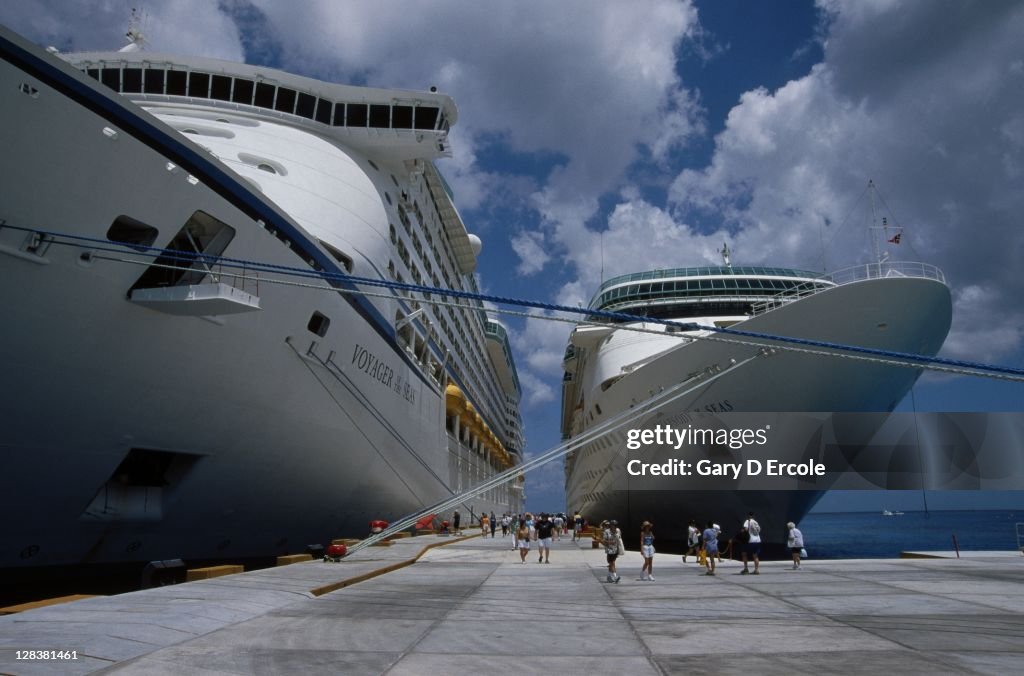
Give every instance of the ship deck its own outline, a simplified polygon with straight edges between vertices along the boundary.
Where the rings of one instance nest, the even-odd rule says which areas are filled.
[[[106,668],[108,673],[159,674],[185,671],[197,674],[330,672],[341,673],[620,673],[847,673],[873,671],[889,673],[1012,673],[1024,652],[1024,559],[1019,552],[977,552],[963,558],[808,561],[796,572],[785,562],[764,562],[759,576],[741,576],[739,562],[723,561],[715,578],[705,576],[695,563],[682,564],[678,556],[656,555],[655,582],[639,582],[640,556],[631,551],[620,561],[621,583],[606,584],[603,552],[565,538],[553,546],[550,565],[539,565],[533,554],[522,565],[508,538],[464,539],[421,536],[363,550],[337,565],[316,561],[110,597],[99,597],[0,617],[0,672],[22,674],[83,674]],[[18,650],[77,650],[77,660],[16,660]],[[443,538],[449,545],[422,551]]]

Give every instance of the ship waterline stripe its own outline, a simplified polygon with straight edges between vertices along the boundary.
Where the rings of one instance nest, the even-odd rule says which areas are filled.
[[[334,261],[324,254],[286,217],[257,196],[245,185],[175,137],[172,128],[162,129],[159,121],[151,121],[127,107],[117,94],[108,94],[86,76],[68,66],[69,72],[37,55],[25,46],[17,44],[22,39],[0,25],[0,54],[7,62],[51,87],[73,101],[110,122],[199,179],[208,187],[254,221],[263,221],[280,233],[292,246],[291,251],[312,261],[332,275],[323,278],[334,286],[352,289],[352,284]],[[345,299],[391,347],[427,387],[439,392],[398,345],[393,328],[371,303],[357,296],[345,294]]]

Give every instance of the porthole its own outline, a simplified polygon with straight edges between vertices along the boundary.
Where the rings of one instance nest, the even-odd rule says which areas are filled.
[[[325,336],[329,328],[330,323],[330,319],[321,313],[319,312],[314,312],[311,317],[307,325],[307,329],[311,332],[321,337]]]

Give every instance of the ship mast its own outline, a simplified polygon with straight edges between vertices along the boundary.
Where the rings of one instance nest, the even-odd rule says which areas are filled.
[[[126,34],[129,44],[118,50],[121,52],[134,52],[143,50],[146,40],[145,36],[141,31],[142,18],[139,9],[132,7],[128,30]]]

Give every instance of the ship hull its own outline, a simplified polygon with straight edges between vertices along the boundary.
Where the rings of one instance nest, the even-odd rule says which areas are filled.
[[[6,92],[0,177],[3,193],[0,233],[0,383],[0,464],[0,513],[4,514],[0,568],[139,562],[176,558],[201,560],[261,557],[297,552],[335,537],[365,536],[373,519],[394,520],[450,496],[461,481],[446,432],[443,387],[396,339],[392,320],[399,300],[365,300],[316,281],[313,289],[277,285],[251,275],[245,285],[260,307],[233,314],[145,306],[131,300],[131,290],[147,266],[129,249],[109,242],[110,225],[123,215],[160,231],[154,246],[162,247],[199,211],[235,230],[224,256],[310,270],[301,245],[325,259],[306,232],[257,191],[153,119],[53,66],[49,75],[17,61],[18,46],[5,42],[5,61],[0,62],[0,85]],[[510,491],[495,491],[473,502],[474,511],[510,509]],[[289,242],[253,213],[261,209],[290,229]],[[478,480],[495,471],[482,460],[469,458]],[[311,323],[317,312],[331,320],[327,331]]]
[[[684,542],[687,524],[691,518],[703,527],[710,519],[722,526],[726,539],[734,535],[749,511],[754,511],[763,529],[765,548],[781,553],[788,521],[799,522],[821,496],[821,491],[698,490],[694,491],[629,490],[622,443],[587,445],[567,460],[567,496],[569,509],[580,509],[590,520],[617,519],[628,532],[638,531],[643,520],[654,521],[660,542],[678,551]],[[920,370],[837,357],[780,351],[757,358],[659,411],[659,423],[690,412],[799,412],[892,411],[920,375]],[[866,280],[835,287],[732,326],[738,330],[933,356],[941,346],[950,327],[951,303],[948,287],[937,280],[895,277]],[[576,375],[584,379],[585,404],[577,414],[590,421],[582,429],[590,428],[705,369],[725,368],[757,354],[759,347],[702,340],[665,349],[657,347],[637,350],[635,336],[632,345],[609,342],[596,350]],[[627,354],[650,354],[604,391],[600,385],[613,373],[622,373]],[[778,457],[781,462],[801,462],[806,445],[794,444],[792,457]],[[665,342],[671,338],[657,337],[646,340]]]

